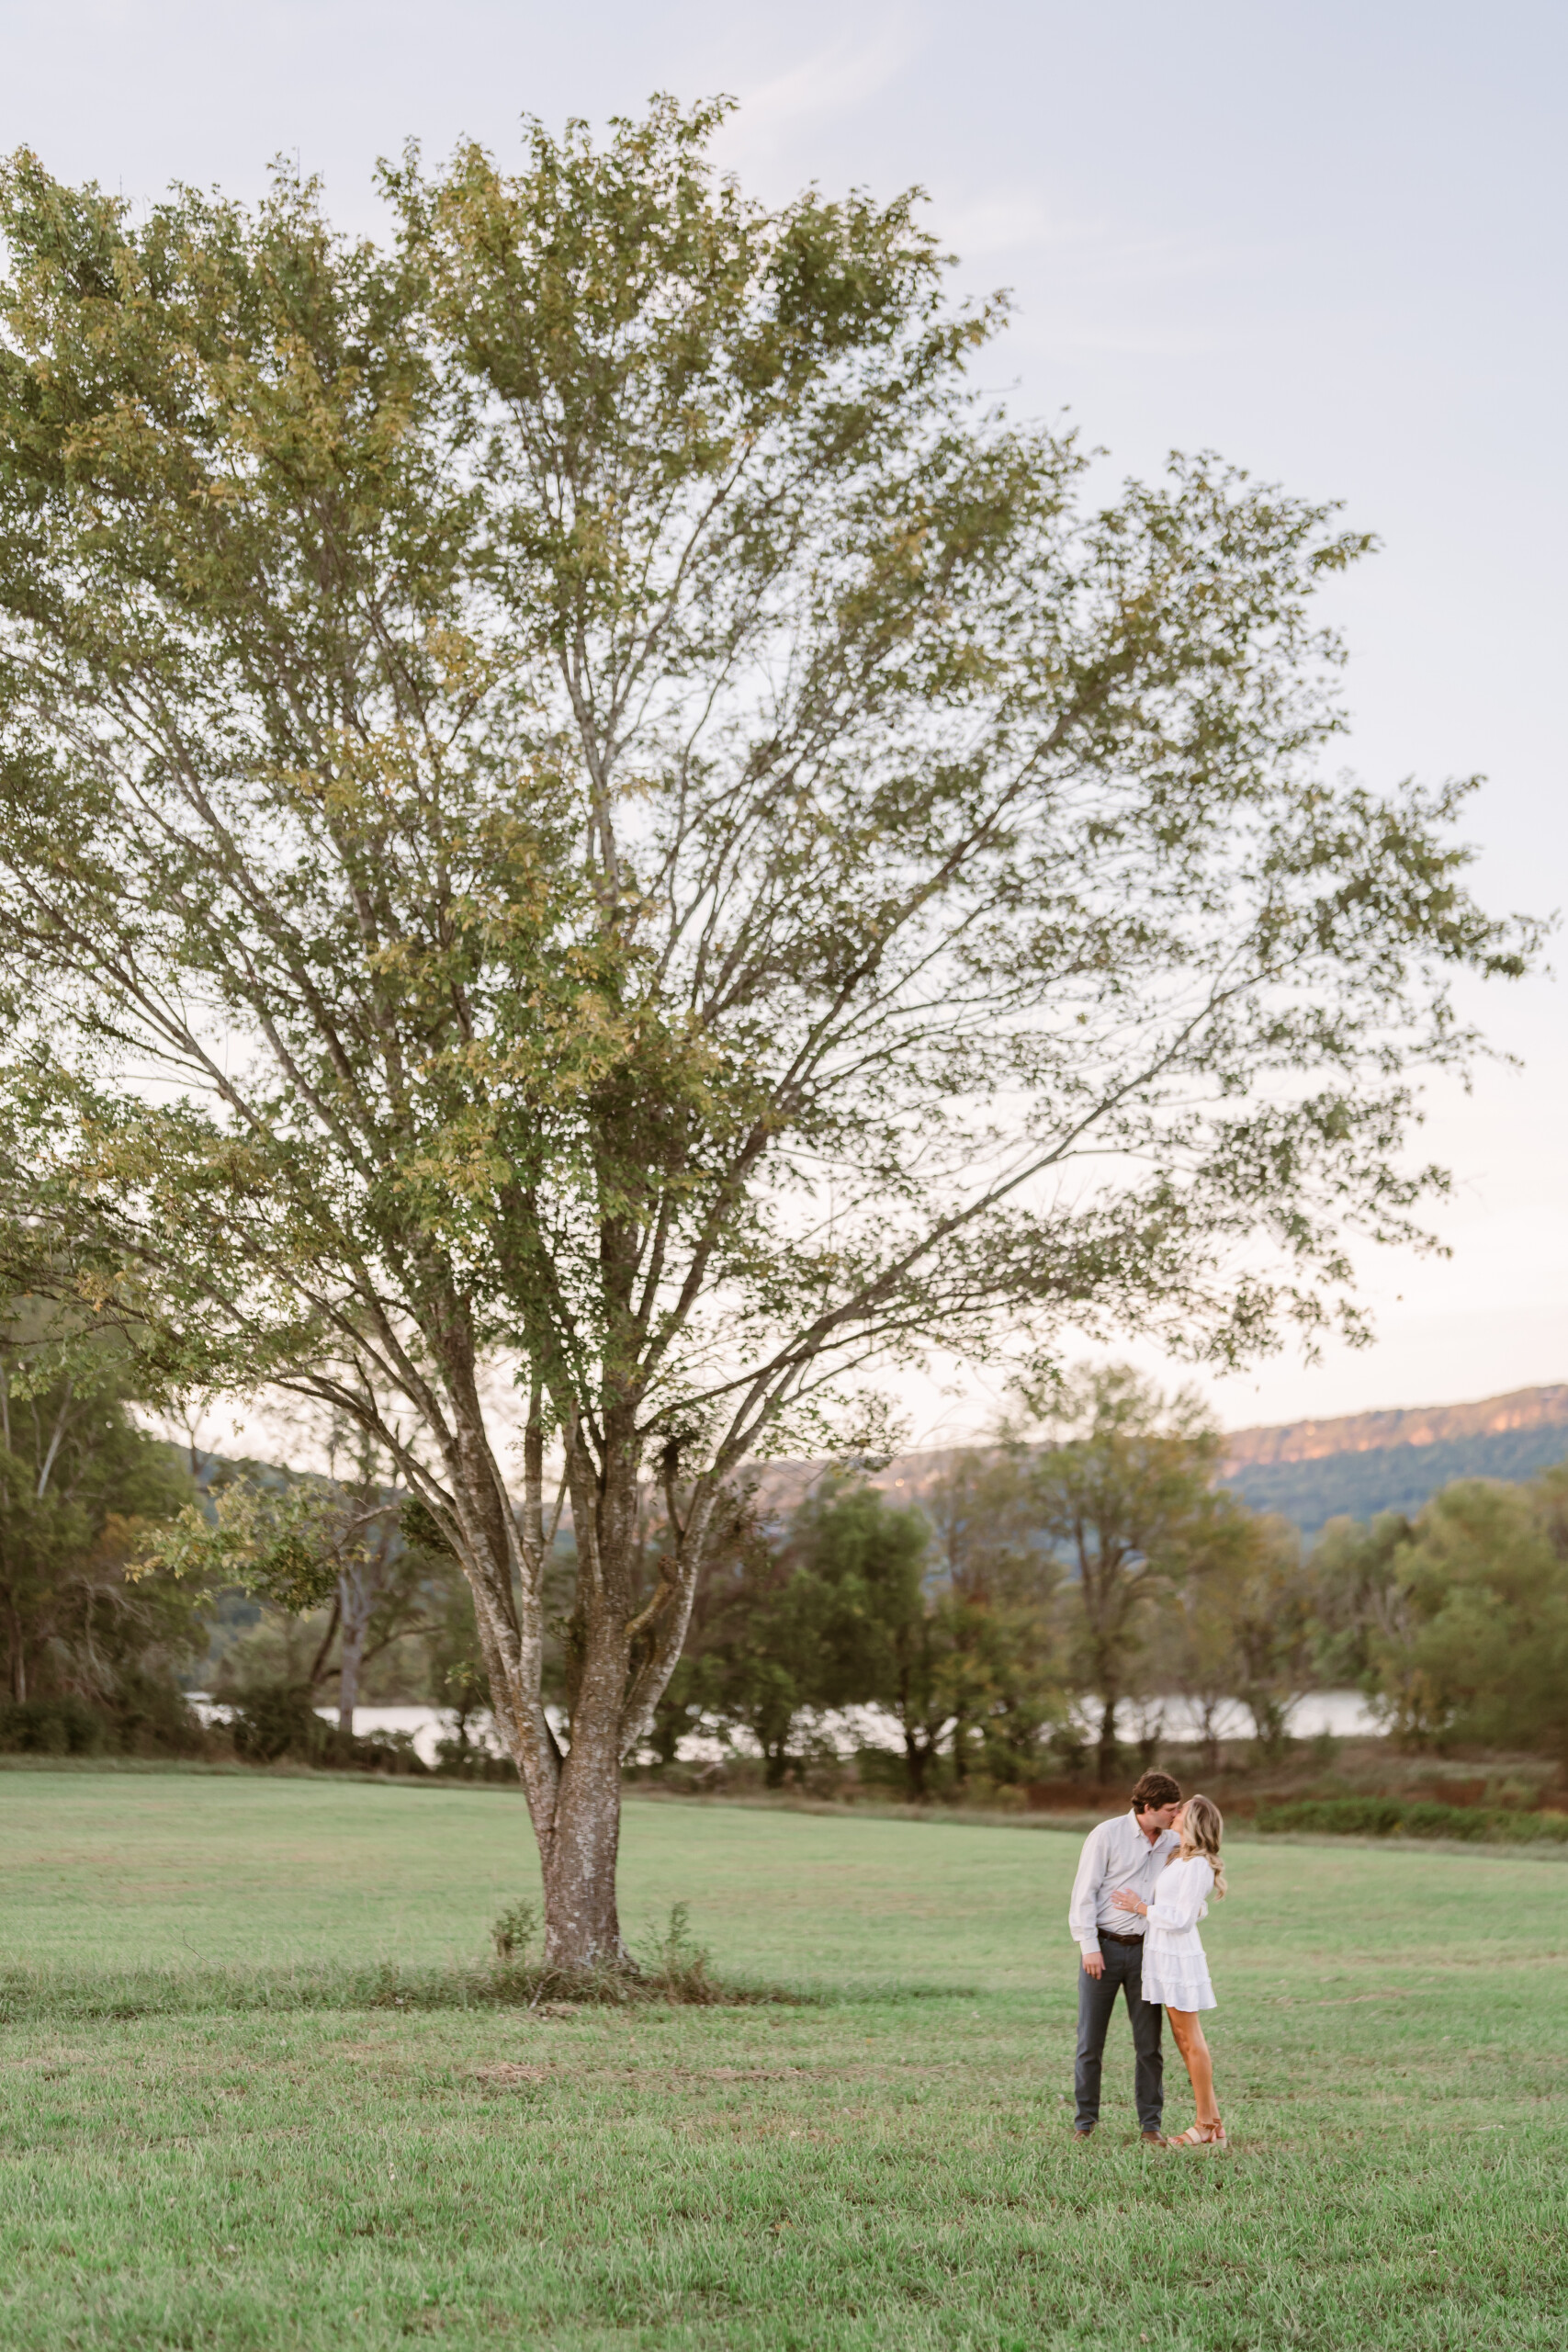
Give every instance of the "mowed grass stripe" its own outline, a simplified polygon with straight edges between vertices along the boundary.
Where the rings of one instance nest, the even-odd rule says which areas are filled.
[[[1063,1917],[1077,1841],[1052,1836],[631,1804],[625,1844],[627,1926],[683,1898],[721,1964],[858,1994],[823,2006],[760,2011],[198,2013],[12,2026],[6,2032],[0,2172],[0,2335],[8,2346],[378,2346],[413,2342],[661,2347],[1056,2346],[1557,2346],[1568,2318],[1562,2231],[1568,1876],[1506,1857],[1238,1846],[1232,1896],[1205,1928],[1222,2000],[1211,2034],[1235,2149],[1225,2159],[1149,2154],[1134,2143],[1126,2028],[1112,2029],[1105,2128],[1087,2149],[1067,2136],[1074,1983]],[[4,1963],[112,1980],[115,1971],[473,1961],[494,1910],[527,1885],[526,1822],[489,1793],[31,1775],[6,1783]],[[1167,2072],[1172,2122],[1191,2112],[1173,2053]],[[920,2001],[876,1996],[900,1984],[929,1988]]]

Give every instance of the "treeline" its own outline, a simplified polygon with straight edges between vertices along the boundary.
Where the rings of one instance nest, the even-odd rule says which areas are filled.
[[[1359,1688],[1406,1747],[1502,1747],[1568,1754],[1568,1464],[1516,1486],[1461,1480],[1414,1515],[1333,1524],[1309,1554],[1287,1521],[1251,1510],[1216,1482],[1220,1441],[1189,1397],[1168,1399],[1126,1367],[1083,1371],[1052,1398],[1045,1426],[956,1455],[916,1502],[897,1503],[863,1478],[830,1473],[788,1513],[738,1495],[705,1563],[683,1658],[657,1714],[651,1752],[666,1767],[694,1732],[758,1752],[771,1785],[809,1770],[827,1738],[823,1719],[870,1707],[897,1726],[897,1749],[868,1745],[862,1769],[894,1773],[912,1798],[1081,1774],[1110,1781],[1171,1735],[1161,1702],[1183,1700],[1214,1770],[1224,1723],[1239,1705],[1263,1758],[1282,1754],[1292,1704],[1314,1687]],[[29,1329],[24,1304],[0,1332],[0,1624],[6,1657],[0,1746],[193,1753],[208,1744],[182,1695],[196,1672],[234,1709],[233,1744],[254,1759],[350,1753],[318,1712],[394,1696],[452,1710],[451,1766],[487,1770],[477,1729],[490,1701],[467,1584],[418,1510],[348,1441],[330,1475],[306,1476],[178,1455],[135,1426],[129,1361],[107,1346]],[[570,1528],[556,1544],[546,1694],[570,1739],[578,1643]],[[658,1579],[663,1532],[651,1488],[643,1549],[649,1592]]]
[[[1085,1372],[1057,1399],[1051,1442],[1005,1444],[960,1455],[914,1504],[897,1505],[870,1485],[827,1482],[784,1523],[741,1510],[704,1575],[686,1651],[656,1724],[656,1752],[668,1764],[684,1736],[699,1729],[755,1744],[772,1785],[810,1768],[825,1714],[874,1706],[897,1724],[906,1792],[1033,1781],[1057,1771],[1113,1781],[1134,1758],[1150,1763],[1170,1732],[1164,1702],[1183,1700],[1212,1771],[1219,1765],[1222,1726],[1239,1705],[1263,1759],[1283,1755],[1292,1705],[1313,1689],[1354,1687],[1368,1698],[1404,1747],[1443,1749],[1477,1744],[1568,1754],[1568,1464],[1517,1486],[1457,1481],[1414,1515],[1333,1524],[1309,1553],[1292,1524],[1247,1506],[1214,1483],[1220,1442],[1187,1401],[1168,1402],[1128,1369]],[[863,1769],[886,1769],[875,1749],[863,1753]]]

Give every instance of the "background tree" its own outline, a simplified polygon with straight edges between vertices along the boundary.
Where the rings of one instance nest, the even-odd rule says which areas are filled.
[[[928,1596],[925,1579],[931,1530],[919,1508],[893,1506],[869,1484],[816,1495],[797,1514],[794,1536],[804,1555],[806,1574],[823,1597],[821,1655],[828,1669],[818,1685],[823,1703],[836,1707],[877,1703],[895,1718],[902,1735],[908,1792],[916,1802],[925,1797],[930,1769],[953,1713],[953,1644],[950,1596]]]
[[[1412,1540],[1411,1521],[1401,1513],[1382,1513],[1369,1522],[1330,1521],[1313,1554],[1316,1590],[1315,1665],[1322,1682],[1352,1684],[1378,1706],[1403,1744],[1419,1745],[1431,1715],[1427,1691],[1411,1650],[1414,1616],[1410,1597],[1396,1576],[1396,1563]]]
[[[933,1566],[952,1597],[949,1623],[954,1655],[949,1679],[953,1718],[952,1744],[955,1778],[966,1779],[973,1737],[979,1736],[979,1760],[990,1779],[1010,1784],[1039,1771],[1042,1739],[1060,1714],[1066,1663],[1057,1633],[1062,1562],[1041,1528],[1029,1459],[1017,1446],[963,1450],[943,1470],[921,1498],[933,1530]]]
[[[246,1470],[222,1472],[165,1527],[144,1536],[132,1573],[140,1580],[171,1577],[209,1608],[224,1590],[240,1590],[260,1600],[268,1643],[246,1636],[223,1657],[217,1694],[252,1711],[263,1702],[312,1748],[321,1745],[315,1713],[318,1692],[335,1674],[338,1683],[338,1730],[351,1740],[362,1675],[369,1664],[400,1643],[428,1639],[454,1644],[453,1664],[462,1654],[462,1628],[446,1589],[453,1563],[437,1526],[377,1475],[376,1453],[363,1431],[352,1430],[346,1463],[331,1448],[334,1467],[325,1475]],[[464,1719],[476,1703],[470,1678],[463,1675]],[[269,1647],[280,1652],[271,1672],[265,1663]]]
[[[1072,440],[1008,421],[966,372],[1003,311],[944,307],[940,260],[908,198],[753,206],[705,161],[720,109],[659,104],[604,141],[534,129],[517,176],[470,146],[434,177],[412,157],[383,176],[395,230],[386,249],[333,235],[313,187],[285,173],[256,211],[183,190],[145,214],[17,156],[0,191],[8,273],[0,299],[0,934],[12,1035],[0,1176],[12,1215],[90,1260],[95,1295],[193,1388],[275,1382],[357,1418],[432,1512],[469,1578],[497,1723],[520,1769],[541,1854],[551,1962],[580,1965],[614,1954],[620,1764],[640,1748],[679,1655],[716,1498],[763,1442],[816,1445],[870,1364],[1082,1329],[1149,1329],[1229,1362],[1286,1329],[1347,1327],[1345,1236],[1404,1240],[1432,1170],[1404,1171],[1413,1065],[1464,1062],[1475,1041],[1448,1002],[1451,972],[1517,973],[1532,936],[1477,911],[1450,831],[1461,787],[1379,793],[1323,780],[1314,754],[1340,724],[1312,592],[1369,545],[1313,507],[1201,459],[1087,509]],[[581,1669],[564,1756],[544,1709],[546,1456],[561,1448],[574,1524]],[[518,1513],[483,1371],[495,1355],[514,1368],[525,1426]],[[638,1481],[647,1466],[668,1493],[671,1542],[653,1593],[639,1585]]]
[[[734,1501],[711,1533],[686,1646],[654,1719],[653,1744],[662,1761],[671,1762],[682,1734],[706,1726],[725,1736],[744,1730],[762,1759],[765,1785],[781,1787],[788,1775],[801,1718],[829,1703],[825,1694],[834,1679],[822,1645],[830,1600],[826,1588],[804,1567],[800,1546],[789,1544],[785,1531],[766,1532],[747,1505]]]
[[[1523,1485],[1460,1480],[1440,1491],[1412,1522],[1391,1515],[1364,1529],[1341,1523],[1325,1533],[1318,1566],[1327,1623],[1339,1638],[1333,1663],[1359,1655],[1366,1687],[1404,1744],[1540,1747],[1568,1756],[1568,1471],[1562,1467]]]
[[[734,1507],[702,1580],[688,1651],[672,1680],[661,1752],[669,1761],[681,1731],[705,1724],[746,1732],[763,1759],[765,1785],[778,1788],[808,1749],[824,1713],[881,1703],[894,1712],[916,1691],[919,1627],[928,1614],[921,1580],[930,1530],[919,1510],[890,1509],[876,1489],[829,1474],[784,1524],[767,1527],[748,1506]]]
[[[485,1742],[469,1730],[476,1718],[491,1716],[493,1712],[471,1593],[457,1564],[449,1555],[433,1564],[430,1595],[430,1621],[424,1637],[427,1669],[426,1697],[432,1704],[447,1712],[452,1718],[451,1743],[459,1760]]]
[[[1169,1400],[1129,1366],[1084,1367],[1055,1392],[1035,1391],[1032,1400],[1053,1440],[1035,1457],[1032,1484],[1040,1527],[1068,1564],[1067,1595],[1079,1688],[1093,1692],[1099,1706],[1099,1775],[1104,1782],[1117,1771],[1117,1709],[1136,1680],[1156,1609],[1207,1532],[1213,1511],[1211,1483],[1218,1462],[1218,1437],[1196,1399],[1184,1393]]]
[[[1238,1669],[1235,1633],[1252,1559],[1247,1511],[1226,1494],[1215,1492],[1210,1511],[1195,1520],[1180,1550],[1165,1594],[1154,1645],[1153,1676],[1157,1685],[1179,1692],[1191,1710],[1207,1770],[1217,1773],[1222,1762],[1222,1722],[1237,1699]]]
[[[395,1644],[431,1634],[448,1617],[429,1588],[441,1579],[437,1555],[411,1544],[402,1520],[403,1496],[390,1480],[375,1442],[360,1425],[337,1419],[329,1461],[340,1504],[338,1521],[331,1535],[336,1580],[332,1619],[338,1634],[339,1730],[351,1736],[364,1668]],[[330,1627],[320,1656],[324,1661],[332,1646]]]
[[[1294,1702],[1315,1680],[1316,1597],[1314,1577],[1303,1559],[1300,1535],[1292,1524],[1271,1514],[1248,1514],[1243,1519],[1241,1572],[1231,1592],[1232,1689],[1249,1713],[1259,1753],[1272,1761],[1285,1753],[1290,1716]]]
[[[125,1564],[153,1523],[175,1514],[192,1489],[168,1450],[134,1426],[127,1404],[136,1367],[125,1351],[77,1317],[63,1318],[34,1298],[9,1300],[0,1319],[0,1625],[6,1644],[7,1689],[15,1707],[66,1693],[118,1719],[122,1736],[133,1745],[140,1732],[178,1747],[195,1735],[174,1677],[204,1639],[194,1601],[164,1577],[141,1587],[125,1579]]]

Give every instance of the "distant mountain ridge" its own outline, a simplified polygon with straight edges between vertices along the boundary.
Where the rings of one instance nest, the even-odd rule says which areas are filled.
[[[1277,1513],[1293,1522],[1310,1542],[1332,1518],[1369,1520],[1387,1511],[1412,1515],[1445,1485],[1459,1478],[1526,1479],[1568,1456],[1568,1384],[1526,1389],[1472,1403],[1294,1422],[1233,1432],[1224,1439],[1222,1478],[1253,1508]]]
[[[1524,1389],[1478,1402],[1440,1407],[1372,1412],[1322,1420],[1305,1420],[1250,1428],[1226,1434],[1224,1452],[1226,1473],[1252,1464],[1305,1462],[1337,1454],[1434,1445],[1454,1441],[1527,1430],[1568,1428],[1568,1383]]]
[[[1223,1439],[1221,1478],[1254,1508],[1290,1519],[1309,1541],[1334,1517],[1368,1520],[1388,1510],[1412,1514],[1447,1483],[1464,1476],[1522,1480],[1568,1456],[1568,1383],[1453,1406],[1399,1409],[1244,1429]],[[870,1480],[898,1501],[919,1500],[964,1450],[948,1446],[897,1456]],[[825,1464],[779,1459],[753,1466],[764,1510],[792,1511],[823,1474]]]

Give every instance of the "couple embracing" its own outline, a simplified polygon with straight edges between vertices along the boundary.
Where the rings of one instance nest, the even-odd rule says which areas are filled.
[[[1226,2145],[1226,2138],[1214,2098],[1212,2063],[1199,2012],[1216,2006],[1198,1928],[1211,1894],[1223,1898],[1225,1883],[1221,1854],[1223,1818],[1212,1801],[1199,1794],[1183,1801],[1179,1785],[1168,1774],[1149,1770],[1136,1783],[1130,1812],[1098,1825],[1085,1842],[1069,1907],[1069,1928],[1081,1953],[1074,2132],[1086,2139],[1099,2124],[1102,2047],[1119,1991],[1126,1997],[1135,2054],[1135,2099],[1143,2139],[1153,2145]],[[1166,2010],[1193,2086],[1197,2115],[1195,2125],[1168,2143],[1161,2131],[1163,2107],[1162,2007]]]

